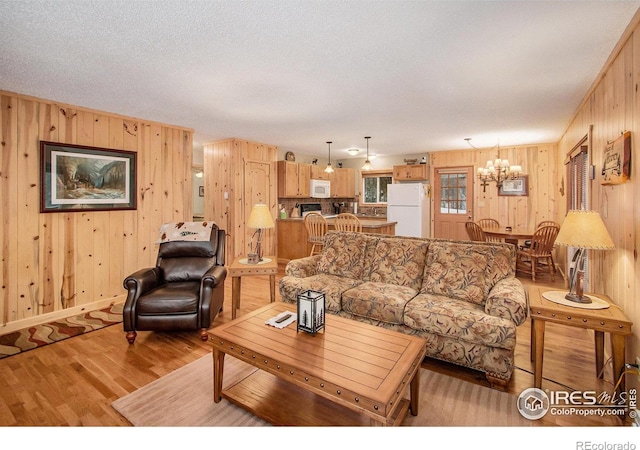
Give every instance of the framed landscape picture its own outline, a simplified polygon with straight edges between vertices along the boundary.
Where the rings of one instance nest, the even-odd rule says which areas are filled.
[[[524,175],[514,179],[504,180],[502,184],[499,189],[498,196],[528,196],[528,176]]]
[[[136,152],[40,141],[40,182],[41,212],[59,212],[136,209]]]

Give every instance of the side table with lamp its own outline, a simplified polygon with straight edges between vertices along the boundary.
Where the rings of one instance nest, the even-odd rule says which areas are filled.
[[[250,251],[246,257],[237,257],[228,268],[228,272],[232,279],[232,319],[236,319],[237,311],[240,307],[241,287],[241,281],[243,276],[263,276],[268,275],[270,283],[270,302],[275,302],[275,279],[278,269],[277,259],[273,256],[263,256],[262,241],[262,233],[264,229],[270,229],[275,227],[274,222],[268,207],[266,204],[258,203],[253,206],[246,226],[256,230],[251,238]],[[256,238],[255,247],[254,246],[254,238]]]
[[[621,309],[605,295],[585,295],[583,290],[585,250],[608,250],[616,248],[598,213],[593,211],[572,210],[567,214],[554,243],[561,246],[572,246],[578,248],[570,269],[570,291],[549,291],[544,288],[532,286],[529,291],[530,310],[532,322],[531,337],[531,357],[534,362],[534,387],[541,388],[544,345],[545,323],[549,322],[593,330],[595,335],[596,376],[602,377],[604,362],[604,333],[609,333],[611,338],[614,383],[622,375],[624,367],[625,349],[625,337],[631,335],[632,322],[627,319]],[[624,391],[624,380],[615,388],[618,393]]]

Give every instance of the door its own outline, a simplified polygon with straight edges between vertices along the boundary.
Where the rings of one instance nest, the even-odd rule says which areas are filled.
[[[473,167],[446,168],[435,168],[434,201],[434,237],[458,240],[467,240],[468,236],[466,232],[465,223],[473,218]]]
[[[272,178],[273,173],[272,168],[272,163],[264,161],[256,161],[248,160],[245,164],[245,185],[244,224],[249,217],[251,211],[254,204],[259,203],[265,203],[273,213],[274,207],[277,200],[273,198],[271,194]],[[262,246],[264,255],[275,255],[276,251],[275,240],[275,230],[271,229],[264,229],[262,235]],[[245,227],[245,243],[239,254],[234,256],[246,255],[254,238],[253,247],[256,245],[254,234],[256,230]],[[276,215],[272,214],[272,218]]]

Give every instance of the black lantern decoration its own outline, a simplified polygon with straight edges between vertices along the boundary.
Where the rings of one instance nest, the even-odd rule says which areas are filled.
[[[302,331],[310,333],[314,335],[319,331],[324,329],[325,321],[325,293],[309,290],[298,295],[297,300],[297,332]]]

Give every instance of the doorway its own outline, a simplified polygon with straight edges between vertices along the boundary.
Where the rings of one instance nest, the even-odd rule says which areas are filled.
[[[435,168],[434,205],[434,238],[440,238],[458,240],[467,240],[468,237],[465,226],[466,221],[473,220],[473,166],[450,168]]]

